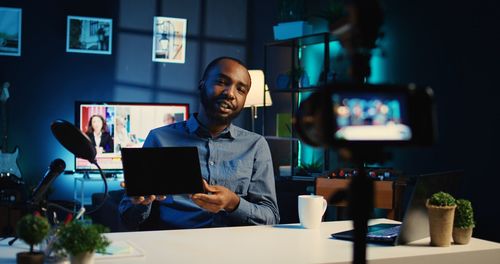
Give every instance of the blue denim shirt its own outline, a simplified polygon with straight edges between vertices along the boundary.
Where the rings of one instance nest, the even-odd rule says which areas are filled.
[[[145,141],[144,147],[189,146],[196,146],[198,150],[202,176],[211,185],[222,185],[234,192],[241,198],[237,209],[230,213],[223,211],[213,214],[199,207],[186,195],[169,195],[166,200],[160,202],[160,218],[167,228],[191,228],[217,226],[248,225],[257,224],[279,224],[279,214],[277,205],[272,161],[268,144],[262,136],[245,130],[233,125],[228,126],[217,138],[212,138],[207,129],[200,125],[195,116],[191,116],[187,121],[177,123],[152,130]],[[152,206],[138,205],[132,204],[129,197],[125,196],[120,203],[119,209],[123,220],[130,227],[136,227],[148,217]]]

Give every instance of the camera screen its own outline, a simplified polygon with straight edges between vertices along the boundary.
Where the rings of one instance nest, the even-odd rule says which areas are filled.
[[[336,140],[357,141],[408,141],[412,139],[412,132],[409,125],[408,108],[407,99],[405,93],[380,93],[358,92],[337,92],[332,94],[332,100],[336,123],[334,136]]]

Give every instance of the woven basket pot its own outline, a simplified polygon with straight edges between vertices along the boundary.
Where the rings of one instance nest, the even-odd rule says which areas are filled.
[[[463,245],[468,244],[472,236],[473,227],[465,228],[461,228],[455,227],[454,226],[452,235],[454,243]]]
[[[456,205],[452,206],[438,206],[430,205],[427,199],[426,206],[428,211],[429,223],[430,234],[431,240],[430,244],[433,246],[446,247],[451,245],[454,218],[454,214]]]
[[[74,256],[70,255],[70,263],[73,264],[94,264],[94,256],[95,256],[94,252],[84,252]]]
[[[16,263],[19,264],[43,264],[44,262],[44,254],[45,253],[36,251],[32,253],[28,252],[21,252],[17,253],[16,258]]]

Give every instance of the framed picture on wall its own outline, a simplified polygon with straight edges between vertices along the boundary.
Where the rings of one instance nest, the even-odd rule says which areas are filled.
[[[187,19],[167,17],[154,17],[154,34],[153,39],[152,60],[157,62],[178,63],[185,63],[186,38]]]
[[[13,56],[21,56],[21,33],[22,13],[22,9],[17,8],[0,7],[0,55]]]
[[[67,16],[67,28],[66,51],[69,52],[103,54],[112,54],[112,19],[87,17],[73,16]]]

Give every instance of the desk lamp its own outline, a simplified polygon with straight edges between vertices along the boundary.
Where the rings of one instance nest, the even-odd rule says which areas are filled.
[[[252,116],[251,123],[252,132],[255,132],[255,121],[258,117],[257,112],[257,107],[262,107],[271,106],[272,102],[268,87],[265,81],[264,74],[262,70],[248,70],[251,78],[251,87],[246,99],[244,107],[250,107]],[[264,131],[261,132],[264,133]]]

